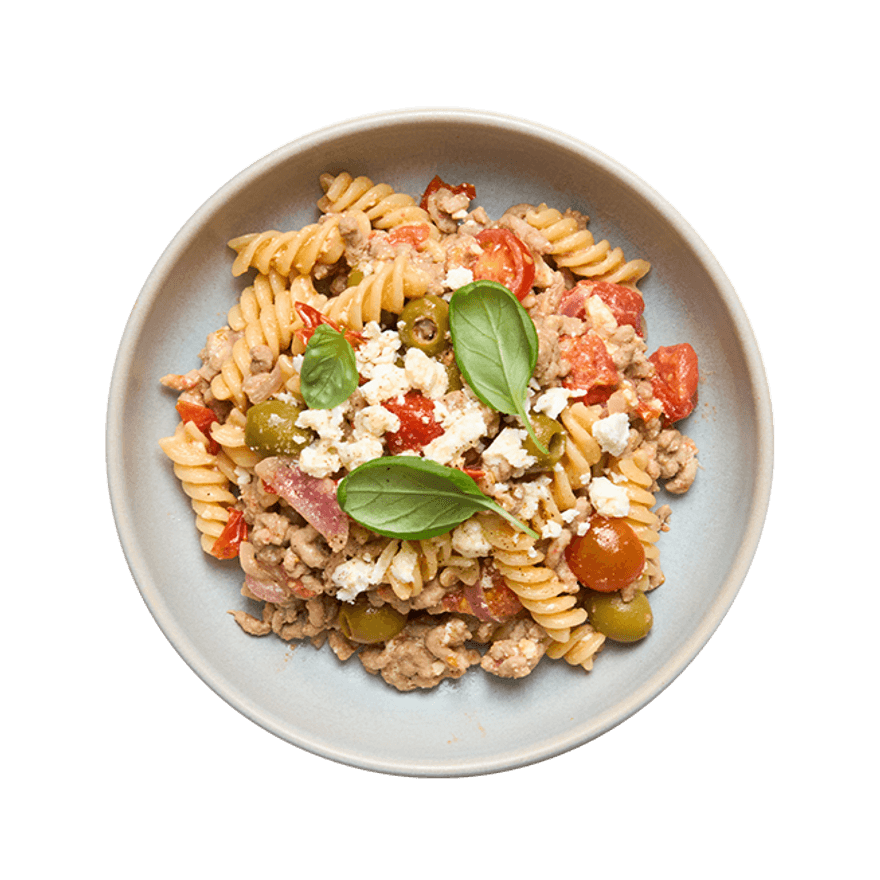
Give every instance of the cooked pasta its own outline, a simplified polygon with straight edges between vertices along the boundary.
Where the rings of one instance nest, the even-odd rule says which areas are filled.
[[[554,572],[540,564],[545,555],[535,547],[535,541],[497,516],[486,516],[481,523],[483,530],[492,548],[493,564],[534,620],[556,641],[567,641],[572,627],[585,622],[587,615],[584,609],[576,607],[576,596],[565,593],[565,586]]]
[[[238,500],[228,489],[229,481],[217,464],[216,456],[208,452],[208,440],[192,422],[180,422],[173,436],[161,439],[159,443],[163,451],[174,463],[174,471],[196,514],[196,526],[201,535],[201,543],[204,550],[210,553],[216,539],[220,536],[229,517],[228,508]]]
[[[306,275],[318,265],[331,266],[339,260],[344,250],[344,243],[338,227],[339,218],[334,216],[296,230],[285,232],[270,230],[260,233],[251,233],[231,239],[228,244],[237,253],[231,272],[238,277],[254,267],[265,276],[273,269],[285,277],[295,273]]]
[[[676,416],[667,416],[668,387],[658,385],[670,359],[691,357],[686,348],[664,349],[662,365],[633,327],[641,318],[636,284],[649,269],[644,259],[625,261],[619,248],[593,240],[582,214],[517,205],[494,224],[480,207],[468,210],[475,189],[432,179],[422,201],[346,171],[320,176],[319,218],[297,230],[256,232],[232,239],[234,277],[248,275],[222,326],[209,335],[198,369],[161,379],[177,393],[181,422],[160,444],[193,508],[203,550],[219,558],[240,557],[244,598],[265,604],[260,618],[241,608],[230,613],[245,634],[327,643],[341,661],[357,655],[364,668],[402,691],[435,686],[480,665],[489,675],[526,677],[545,656],[590,671],[606,640],[637,641],[651,629],[645,593],[663,582],[658,546],[669,508],[656,505],[660,474],[677,494],[688,489],[696,472],[696,445],[671,424],[693,408],[695,389],[674,402]],[[518,328],[535,330],[515,343],[482,329],[467,369],[451,321],[459,289],[498,295],[498,283]],[[369,483],[371,511],[356,514],[343,504],[340,484],[379,459],[434,476],[445,488],[404,492],[402,506],[394,507],[391,475]],[[525,391],[528,426],[539,426],[547,447],[482,386],[479,370],[501,368],[495,387],[511,382],[510,364],[534,354],[534,369]],[[444,522],[443,533],[407,524],[413,514]],[[613,614],[625,617],[639,606],[641,618],[616,631]],[[573,290],[562,311],[559,296]],[[608,282],[578,285],[581,278]]]
[[[565,215],[555,209],[542,204],[534,208],[525,210],[523,218],[527,223],[542,234],[549,244],[548,252],[559,269],[567,269],[577,276],[616,283],[634,285],[647,274],[651,265],[643,259],[625,260],[622,249],[618,247],[612,247],[607,240],[596,242],[591,233],[573,215]]]
[[[329,302],[326,311],[328,317],[355,331],[360,331],[369,321],[378,322],[383,311],[397,316],[401,313],[407,300],[422,296],[427,292],[429,281],[422,272],[410,265],[405,253],[399,253],[392,261],[380,264],[376,270],[369,273],[358,283],[347,288]]]
[[[660,536],[660,519],[653,509],[656,503],[655,497],[650,490],[654,482],[644,468],[647,463],[645,455],[637,452],[634,457],[626,457],[614,460],[609,466],[609,472],[617,485],[624,489],[629,499],[629,510],[624,519],[631,527],[643,546],[646,560],[644,572],[630,589],[651,590],[662,584],[665,579],[659,563],[659,550],[657,546]]]
[[[568,639],[554,642],[547,647],[546,655],[552,659],[565,659],[571,666],[581,666],[587,671],[592,671],[594,658],[604,645],[606,637],[597,631],[587,622],[572,630]]]
[[[328,174],[321,175],[320,182],[325,194],[316,204],[322,212],[363,211],[375,229],[390,230],[400,226],[424,223],[431,227],[432,232],[436,233],[428,213],[417,204],[411,196],[397,192],[388,184],[374,184],[371,179],[365,176],[354,178],[345,171],[335,176]]]

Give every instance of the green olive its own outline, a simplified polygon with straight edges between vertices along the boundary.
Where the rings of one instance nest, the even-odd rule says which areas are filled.
[[[280,400],[270,400],[255,405],[248,409],[245,430],[245,442],[248,447],[263,455],[296,455],[313,440],[312,431],[295,426],[303,407],[296,404]]]
[[[448,378],[447,392],[455,391],[463,389],[463,382],[461,373],[454,359],[450,359],[448,363],[444,364]]]
[[[635,642],[645,637],[651,629],[653,621],[652,612],[646,594],[639,589],[630,602],[624,602],[619,592],[607,593],[587,591],[584,606],[588,613],[589,621],[595,629],[613,641],[624,642]]]
[[[355,268],[349,272],[347,279],[347,287],[354,287],[361,283],[364,279],[364,274],[362,270]]]
[[[410,301],[404,308],[401,314],[398,326],[401,340],[407,348],[417,348],[430,356],[437,356],[447,347],[448,315],[448,304],[439,297],[430,294]]]
[[[530,419],[536,436],[547,452],[540,451],[531,436],[527,438],[524,445],[527,452],[536,458],[535,470],[550,470],[561,458],[565,449],[566,439],[563,427],[560,423],[544,414],[533,414]]]
[[[363,644],[371,644],[388,641],[401,632],[407,620],[406,616],[387,605],[374,607],[366,599],[360,599],[351,604],[343,604],[339,612],[341,630],[344,636],[351,641]]]

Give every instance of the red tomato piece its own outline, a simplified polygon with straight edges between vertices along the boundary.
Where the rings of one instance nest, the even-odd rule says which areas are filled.
[[[477,257],[471,269],[475,280],[490,280],[502,284],[514,293],[520,301],[530,292],[535,279],[535,263],[531,253],[527,246],[509,230],[492,228],[481,231],[474,237],[483,249],[483,253]]]
[[[699,376],[698,357],[689,342],[672,346],[658,348],[656,352],[649,357],[649,361],[654,365],[656,372],[651,381],[653,393],[662,405],[664,414],[668,423],[673,423],[689,415],[696,405]]]
[[[294,332],[297,337],[303,344],[307,345],[316,328],[322,324],[326,324],[339,333],[340,329],[337,323],[323,315],[319,310],[303,302],[296,301],[294,307],[304,326]],[[345,331],[345,337],[353,346],[363,340],[362,334],[352,331]]]
[[[476,189],[472,184],[464,183],[457,185],[450,185],[446,183],[436,174],[429,184],[421,198],[420,206],[423,210],[427,210],[428,206],[428,200],[431,195],[440,189],[446,189],[450,191],[454,194],[464,193],[472,201],[476,196]]]
[[[590,527],[584,535],[575,536],[565,550],[565,557],[570,569],[581,583],[598,592],[614,592],[632,584],[641,574],[645,565],[644,547],[633,530],[624,520],[593,515],[589,520]]]
[[[212,423],[219,422],[217,415],[210,408],[181,399],[176,403],[176,408],[183,422],[191,422],[208,438],[208,451],[212,454],[216,454],[220,448],[219,444],[212,438],[210,432]]]
[[[427,241],[430,231],[427,224],[412,224],[398,227],[389,232],[387,238],[388,242],[394,245],[403,244],[408,244],[417,250]]]
[[[444,430],[434,417],[434,402],[417,391],[410,391],[402,398],[393,398],[382,402],[382,406],[398,416],[400,420],[400,428],[394,432],[385,432],[385,442],[390,453],[397,454],[406,450],[418,450],[443,434]]]
[[[571,364],[571,370],[563,379],[564,386],[571,389],[583,389],[586,393],[582,399],[587,405],[606,402],[622,379],[621,375],[601,338],[594,331],[590,330],[581,337],[561,336],[559,340],[561,356]]]
[[[644,309],[644,300],[639,292],[625,286],[609,282],[595,282],[589,295],[598,295],[609,308],[619,324],[628,324],[634,327],[638,333],[642,336],[642,317]]]
[[[523,607],[518,597],[509,587],[498,572],[492,568],[491,573],[491,585],[483,588],[479,583],[473,587],[462,587],[447,593],[442,600],[442,607],[447,611],[471,615],[498,622],[504,621],[516,616]],[[480,597],[475,603],[481,607],[474,608],[474,602],[468,597],[476,594]]]
[[[238,556],[241,543],[247,539],[248,529],[242,511],[233,508],[229,512],[229,518],[223,530],[213,544],[210,553],[218,559],[230,559]]]

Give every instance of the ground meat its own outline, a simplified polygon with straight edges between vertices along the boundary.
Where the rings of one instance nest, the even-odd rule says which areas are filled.
[[[669,428],[660,432],[656,442],[655,458],[660,470],[661,479],[666,480],[665,489],[674,494],[682,494],[690,488],[695,478],[698,467],[697,455],[698,449],[692,439],[681,434],[677,429]]]
[[[426,203],[428,213],[439,230],[444,233],[455,233],[459,227],[459,220],[465,217],[469,209],[470,199],[465,193],[454,193],[449,189],[441,187],[429,195]]]
[[[227,612],[232,615],[236,622],[246,634],[257,636],[262,636],[267,635],[273,631],[270,623],[260,620],[251,615],[246,612],[239,610]]]
[[[524,619],[515,621],[501,638],[496,639],[482,659],[481,666],[484,670],[494,675],[505,678],[523,678],[531,672],[544,655],[549,639],[540,626],[533,621]]]
[[[459,618],[450,618],[438,625],[424,622],[409,622],[401,633],[381,647],[366,648],[359,655],[364,668],[372,674],[380,674],[386,682],[401,691],[409,691],[421,688],[431,688],[448,678],[458,679],[469,667],[480,662],[481,656],[478,651],[464,647],[470,635],[469,627]]]

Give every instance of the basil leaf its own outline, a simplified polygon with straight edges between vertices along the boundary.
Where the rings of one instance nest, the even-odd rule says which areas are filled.
[[[357,387],[359,379],[354,351],[343,333],[326,324],[320,324],[315,329],[308,343],[304,356],[301,371],[301,393],[310,409],[330,409],[345,401]]]
[[[480,511],[493,511],[536,539],[538,535],[481,492],[475,481],[461,471],[415,456],[391,456],[371,460],[357,467],[340,482],[337,491],[337,499],[342,510],[366,528],[385,536],[407,540],[419,540],[444,534]]]
[[[546,455],[547,450],[536,436],[525,408],[527,390],[537,362],[538,352],[538,337],[533,321],[511,291],[497,282],[479,280],[459,288],[452,296],[449,309],[449,323],[456,362],[468,384],[481,401],[499,412],[520,417],[537,448]]]

